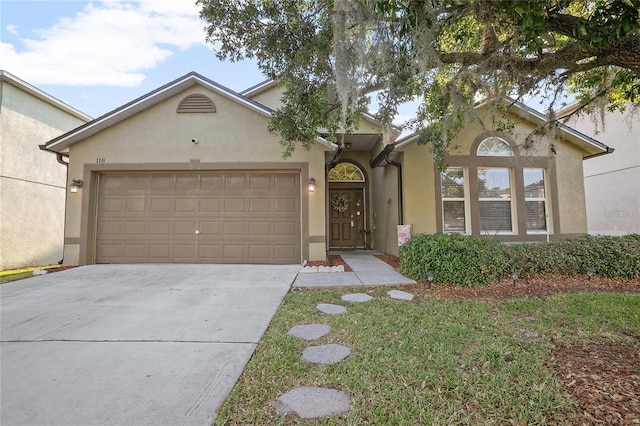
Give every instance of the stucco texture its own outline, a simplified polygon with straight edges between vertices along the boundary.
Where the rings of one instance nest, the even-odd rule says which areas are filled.
[[[315,192],[302,191],[303,203],[308,199],[308,235],[312,239],[304,250],[311,259],[325,259],[324,174],[324,146],[317,144],[308,151],[298,148],[290,158],[283,160],[279,139],[267,132],[268,117],[203,86],[196,85],[138,113],[70,147],[69,179],[82,178],[86,183],[79,193],[68,196],[65,244],[65,263],[74,264],[92,263],[91,253],[86,253],[90,247],[92,238],[90,217],[93,213],[95,198],[95,176],[100,172],[114,170],[226,170],[231,169],[250,170],[270,167],[279,170],[293,169],[301,173],[301,188],[306,188],[308,178],[315,177],[317,187]],[[205,95],[213,101],[216,107],[216,113],[176,114],[176,107],[184,97],[196,93]],[[192,143],[192,139],[198,139],[198,144]]]
[[[0,271],[27,266],[38,266],[56,263],[62,259],[63,245],[66,172],[65,166],[57,162],[56,155],[39,149],[39,145],[85,122],[80,119],[6,81],[3,77],[0,95],[0,133],[2,140],[0,147]]]

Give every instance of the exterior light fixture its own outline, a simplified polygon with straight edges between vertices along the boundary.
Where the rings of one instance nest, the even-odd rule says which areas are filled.
[[[310,178],[308,182],[308,188],[309,192],[315,192],[316,182],[314,178]]]
[[[428,288],[431,288],[431,284],[433,283],[434,277],[434,273],[430,271],[429,270],[426,274],[426,278],[428,283]]]
[[[586,269],[587,276],[589,281],[590,281],[592,277],[595,273],[596,272],[595,269],[589,267],[589,268]]]
[[[79,192],[78,191],[78,188],[81,188],[83,185],[83,180],[77,179],[73,179],[70,185],[70,192],[75,193]]]
[[[516,282],[518,278],[519,274],[517,271],[512,271],[511,273],[511,277],[513,281],[514,287],[516,284]]]

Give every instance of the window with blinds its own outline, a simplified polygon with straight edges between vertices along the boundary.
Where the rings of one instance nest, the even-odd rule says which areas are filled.
[[[509,233],[513,232],[512,192],[511,177],[511,173],[509,168],[477,168],[478,184],[479,207],[480,225],[480,231],[494,233],[505,232]]]
[[[547,232],[547,204],[545,184],[544,169],[538,168],[523,168],[525,200],[527,233],[531,234]]]
[[[450,168],[441,174],[442,207],[443,215],[443,231],[449,233],[467,233],[467,228],[465,202],[465,187],[464,170],[461,168]]]

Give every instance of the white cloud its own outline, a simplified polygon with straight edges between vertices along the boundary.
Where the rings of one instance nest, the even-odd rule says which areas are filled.
[[[18,35],[18,26],[16,25],[11,25],[11,24],[6,26],[6,31],[11,34],[16,35]]]
[[[198,17],[198,10],[191,0],[146,0],[137,2],[125,1],[107,1],[96,4],[90,3],[74,16],[61,18],[51,28],[42,28],[35,31],[36,38],[21,38],[21,46],[0,42],[0,67],[34,84],[133,86],[144,80],[144,71],[153,68],[178,50],[183,50],[204,43],[203,23]],[[12,23],[7,28],[17,26]]]

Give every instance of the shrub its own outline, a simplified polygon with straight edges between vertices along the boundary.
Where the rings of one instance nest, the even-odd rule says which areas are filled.
[[[477,284],[487,284],[503,276],[505,263],[504,250],[499,242],[471,236],[465,236],[454,234],[418,234],[400,248],[400,268],[404,273],[417,280],[424,280],[428,271],[434,272],[434,281],[438,282],[469,286]]]
[[[618,237],[608,236],[590,236],[554,241],[549,243],[519,244],[509,246],[507,250],[509,267],[513,270],[517,270],[523,276],[539,273],[555,273],[570,276],[585,272],[587,268],[593,268],[600,276],[632,279],[640,277],[640,235],[635,234]]]
[[[506,276],[513,270],[518,271],[521,277],[544,273],[570,276],[585,273],[587,268],[593,268],[600,276],[630,279],[640,278],[640,235],[633,234],[620,237],[604,236],[590,236],[539,243],[523,243],[504,245],[498,242],[478,237],[453,234],[418,234],[400,249],[400,267],[404,273],[417,280],[424,280],[427,271],[433,271],[436,282],[464,285],[486,284]]]

